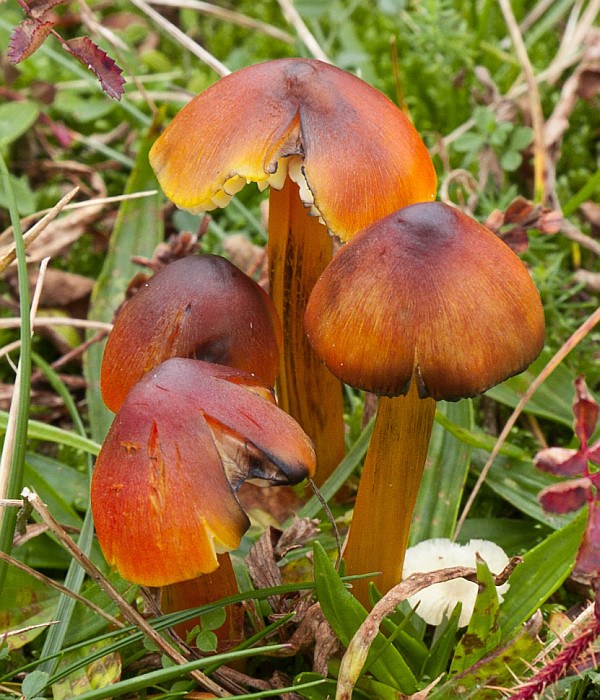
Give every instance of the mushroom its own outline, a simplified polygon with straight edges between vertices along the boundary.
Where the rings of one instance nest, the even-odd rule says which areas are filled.
[[[169,264],[154,275],[121,309],[105,347],[101,371],[101,390],[105,405],[116,412],[130,390],[146,372],[171,357],[188,357],[222,364],[255,374],[273,387],[279,368],[279,350],[281,343],[281,325],[270,298],[254,281],[225,259],[214,255],[186,257]]]
[[[260,479],[275,483],[297,483],[315,472],[315,455],[310,441],[293,419],[276,406],[269,387],[248,373],[206,362],[173,357],[145,375],[129,393],[118,411],[97,459],[91,486],[91,502],[98,538],[107,562],[115,566],[124,579],[148,586],[163,586],[214,571],[218,567],[217,554],[237,548],[250,522],[234,495],[245,479]]]
[[[437,400],[453,400],[474,396],[526,368],[539,355],[544,343],[544,315],[539,295],[526,268],[508,246],[477,222],[448,205],[436,202],[411,205],[381,219],[354,236],[335,257],[312,290],[304,323],[313,348],[335,375],[352,386],[379,394],[378,414],[361,479],[346,549],[347,568],[353,574],[382,571],[378,585],[384,593],[401,580],[403,557],[428,446]],[[356,593],[363,602],[368,603],[368,580],[355,582]]]
[[[199,212],[223,206],[249,181],[256,181],[261,189],[270,185],[269,243],[270,293],[283,323],[282,369],[278,382],[279,405],[297,419],[316,445],[319,467],[317,482],[322,482],[337,465],[345,452],[342,393],[340,385],[314,356],[303,332],[303,313],[313,284],[332,257],[332,243],[326,230],[345,241],[358,230],[402,206],[435,198],[436,174],[423,142],[403,112],[381,93],[353,75],[325,63],[309,59],[282,59],[248,67],[222,78],[183,108],[151,149],[150,160],[163,190],[179,207]]]

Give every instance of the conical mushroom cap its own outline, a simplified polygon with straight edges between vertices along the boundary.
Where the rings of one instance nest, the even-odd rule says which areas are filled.
[[[247,478],[263,478],[276,483],[296,483],[315,471],[315,456],[312,444],[296,423],[270,400],[269,388],[248,374],[229,368],[193,360],[174,358],[148,373],[128,394],[116,416],[97,460],[92,480],[91,503],[99,541],[108,563],[115,566],[124,579],[150,586],[161,586],[195,577],[214,570],[218,565],[216,553],[236,549],[250,522],[235,496],[235,489]]]
[[[278,189],[283,185],[290,155],[300,157],[300,166],[291,176],[299,183],[305,204],[314,205],[331,232],[345,239],[377,219],[405,205],[435,198],[436,177],[432,162],[420,137],[402,111],[380,92],[352,74],[313,59],[281,59],[244,68],[221,79],[195,98],[181,110],[151,149],[150,162],[166,195],[180,207],[199,212],[223,205],[249,180],[265,186],[270,180]]]
[[[107,341],[102,361],[101,378],[102,395],[107,407],[116,412],[129,391],[146,372],[171,357],[187,357],[230,366],[254,374],[273,387],[279,368],[279,350],[282,340],[281,323],[270,298],[253,280],[224,258],[213,255],[189,257],[173,262],[155,274],[122,308]]]
[[[543,311],[539,295],[524,265],[500,239],[474,220],[443,203],[418,203],[393,213],[355,235],[332,260],[313,289],[304,322],[311,345],[333,373],[347,384],[379,394],[391,396],[405,394],[412,380],[417,382],[420,397],[451,400],[476,395],[526,368],[542,350],[545,336]]]

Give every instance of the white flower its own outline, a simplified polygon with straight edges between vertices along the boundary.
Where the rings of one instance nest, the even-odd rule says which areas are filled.
[[[509,558],[499,546],[490,541],[474,539],[463,545],[441,538],[424,541],[407,550],[403,570],[403,579],[414,573],[425,573],[441,569],[458,566],[476,567],[476,552],[484,560],[492,573],[499,574],[509,562]],[[438,625],[442,622],[444,613],[449,616],[457,603],[462,601],[462,610],[459,620],[459,627],[467,626],[472,615],[478,589],[477,584],[461,578],[432,585],[407,599],[412,608],[420,602],[416,612],[427,624]],[[500,603],[509,587],[507,583],[496,587]]]

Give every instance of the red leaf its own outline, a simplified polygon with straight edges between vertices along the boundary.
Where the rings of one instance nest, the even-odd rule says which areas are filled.
[[[587,459],[597,465],[600,465],[600,440],[598,440],[587,450]]]
[[[80,37],[63,42],[63,48],[73,55],[95,74],[100,81],[103,90],[110,96],[119,100],[124,91],[123,87],[125,80],[122,76],[122,70],[116,65],[115,61],[87,37]]]
[[[596,501],[590,505],[586,530],[576,557],[575,569],[578,574],[596,574],[600,573],[600,503]]]
[[[587,466],[587,459],[578,450],[555,447],[543,449],[534,456],[534,466],[542,471],[561,476],[574,476],[579,474],[583,474]]]
[[[575,419],[575,432],[582,445],[586,445],[594,430],[598,419],[599,410],[598,405],[588,392],[584,377],[581,374],[575,381],[575,385],[577,393],[573,408]]]
[[[10,38],[8,54],[9,59],[12,63],[16,64],[32,55],[41,45],[50,33],[53,27],[53,22],[49,21],[42,21],[38,19],[29,18],[22,21],[14,30]]]
[[[62,3],[64,0],[29,0],[27,4],[30,15],[35,18],[40,18],[47,12],[54,7]]]
[[[590,480],[586,478],[582,478],[552,485],[546,488],[540,492],[538,499],[544,510],[554,513],[563,514],[574,511],[580,508],[588,502],[592,495],[592,485]]]

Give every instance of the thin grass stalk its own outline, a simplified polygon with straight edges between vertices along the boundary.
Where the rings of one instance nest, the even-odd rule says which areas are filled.
[[[0,498],[18,498],[22,488],[27,438],[27,427],[30,404],[31,352],[32,345],[30,315],[30,302],[29,281],[25,253],[25,249],[15,196],[11,184],[9,174],[4,158],[0,154],[0,170],[14,232],[15,250],[17,262],[20,311],[21,319],[21,348],[18,369],[18,391],[16,385],[13,402],[18,395],[18,404],[11,405],[11,413],[14,417],[14,430],[10,436],[7,429],[0,470],[7,469],[6,478],[0,472],[0,484],[6,483],[6,492],[0,494]],[[17,510],[13,508],[4,508],[2,514],[2,524],[0,528],[0,550],[6,554],[11,554],[17,516]],[[0,561],[0,591],[2,591],[7,572],[8,564],[4,561]],[[11,454],[5,454],[5,450],[12,450]]]
[[[49,629],[41,653],[41,657],[50,656],[60,651],[69,626],[76,601],[74,597],[62,593],[59,599],[55,616],[60,623]],[[85,428],[74,401],[65,384],[51,366],[39,355],[33,352],[32,356],[36,366],[40,368],[54,390],[63,400],[78,433],[83,437],[87,437]],[[89,556],[92,547],[94,531],[92,511],[88,507],[78,541],[78,546],[86,556]],[[72,558],[64,583],[65,587],[75,594],[79,593],[85,576],[85,571],[76,560]],[[88,489],[91,482],[93,466],[90,454],[86,452],[86,465],[88,477]],[[49,660],[41,663],[39,670],[50,673],[58,661]]]

